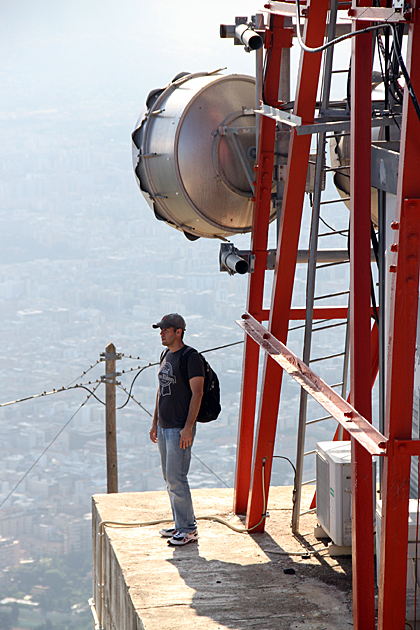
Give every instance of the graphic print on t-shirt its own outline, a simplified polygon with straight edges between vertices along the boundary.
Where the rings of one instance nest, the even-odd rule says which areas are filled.
[[[173,374],[173,369],[171,364],[167,360],[161,368],[158,375],[160,386],[160,395],[163,396],[171,395],[171,384],[176,383],[176,378]]]

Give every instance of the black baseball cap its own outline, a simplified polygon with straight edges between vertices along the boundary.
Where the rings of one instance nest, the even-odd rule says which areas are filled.
[[[153,328],[166,328],[173,327],[176,329],[180,328],[185,331],[186,327],[186,323],[182,316],[177,313],[172,313],[166,315],[162,317],[161,321],[152,325]]]

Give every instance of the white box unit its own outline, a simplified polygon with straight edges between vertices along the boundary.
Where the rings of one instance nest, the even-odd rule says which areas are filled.
[[[327,441],[317,443],[316,466],[316,505],[317,517],[320,525],[337,546],[351,546],[351,441]]]
[[[406,598],[406,619],[411,620],[416,616],[416,620],[420,620],[420,542],[416,545],[417,525],[417,500],[409,499],[409,523],[408,540]],[[376,535],[377,581],[379,584],[380,560],[380,551],[382,523],[382,501],[378,500],[376,508]],[[420,521],[419,523],[419,539],[420,537]],[[416,558],[416,547],[417,545],[417,561]]]
[[[351,530],[351,441],[327,441],[317,443],[316,468],[317,516],[320,525],[337,546],[351,546],[352,535]],[[375,519],[376,485],[376,462],[372,459],[373,475],[372,495],[373,514]]]

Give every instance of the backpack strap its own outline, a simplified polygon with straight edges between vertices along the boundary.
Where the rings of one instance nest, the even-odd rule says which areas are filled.
[[[188,376],[188,360],[190,356],[195,353],[199,354],[196,349],[185,345],[179,361],[179,366],[181,377],[186,387],[190,388]]]
[[[169,351],[169,348],[167,348],[163,350],[160,356],[159,364],[160,363],[161,365],[164,358],[165,358]]]

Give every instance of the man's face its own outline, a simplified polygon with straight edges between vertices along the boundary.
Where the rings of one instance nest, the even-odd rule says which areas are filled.
[[[176,341],[182,331],[181,329],[175,329],[173,326],[168,328],[162,328],[160,332],[161,340],[163,345],[169,347]]]

